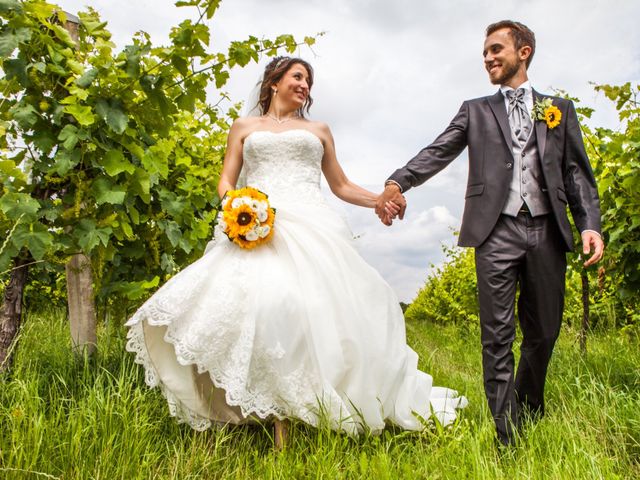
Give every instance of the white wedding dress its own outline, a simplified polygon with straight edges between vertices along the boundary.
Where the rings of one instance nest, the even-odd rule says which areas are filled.
[[[268,194],[271,205],[277,209],[272,241],[255,249],[246,251],[231,243],[219,229],[203,257],[172,278],[143,305],[129,321],[127,350],[136,353],[136,361],[145,367],[147,385],[160,387],[168,402],[171,414],[200,431],[216,423],[242,423],[271,418],[296,418],[313,425],[325,420],[335,429],[357,434],[366,428],[378,433],[388,422],[410,430],[419,430],[433,413],[442,424],[449,424],[467,401],[452,390],[432,386],[432,377],[417,369],[418,355],[406,345],[404,319],[397,297],[381,276],[358,255],[346,222],[327,205],[320,190],[321,161],[324,149],[318,137],[304,129],[276,133],[257,130],[246,138],[242,152],[247,183]]]

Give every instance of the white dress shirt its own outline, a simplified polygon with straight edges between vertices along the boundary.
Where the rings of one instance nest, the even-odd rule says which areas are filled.
[[[529,80],[528,80],[516,88],[522,88],[525,92],[523,98],[524,103],[528,114],[532,113],[534,102],[531,84]],[[511,87],[502,85],[504,86],[500,86],[500,90],[504,97],[505,106],[508,113],[509,107],[509,100],[507,97],[506,92],[512,90],[517,90]]]

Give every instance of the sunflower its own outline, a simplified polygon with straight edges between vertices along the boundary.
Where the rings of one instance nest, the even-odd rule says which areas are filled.
[[[223,218],[229,230],[228,234],[233,237],[244,235],[253,228],[256,221],[256,212],[248,205],[242,204],[239,206],[223,213]]]
[[[218,223],[221,229],[232,242],[245,249],[251,249],[269,240],[273,234],[273,226],[275,218],[275,210],[269,206],[267,195],[252,187],[245,187],[240,189],[229,191],[222,200],[221,209],[218,215]]]
[[[544,119],[549,129],[552,129],[559,125],[562,117],[561,111],[555,106],[551,105],[544,110]]]

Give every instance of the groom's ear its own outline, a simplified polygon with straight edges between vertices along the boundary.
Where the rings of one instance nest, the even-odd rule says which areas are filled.
[[[518,54],[521,61],[526,61],[531,55],[532,51],[532,47],[527,45],[523,45],[519,50]]]

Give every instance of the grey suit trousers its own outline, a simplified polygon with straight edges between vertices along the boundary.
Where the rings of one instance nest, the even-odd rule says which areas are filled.
[[[501,215],[491,234],[475,251],[479,296],[484,385],[490,409],[495,421],[499,440],[505,444],[511,443],[520,422],[520,412],[524,406],[533,414],[544,414],[544,387],[547,369],[553,348],[559,333],[564,305],[566,262],[565,245],[553,215],[534,217],[527,213],[521,213],[516,217]],[[518,301],[518,318],[523,337],[520,360],[515,373],[512,346],[516,333],[515,308],[518,285],[520,291]]]

